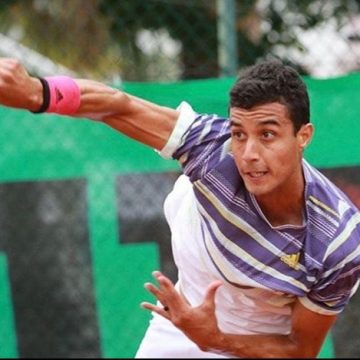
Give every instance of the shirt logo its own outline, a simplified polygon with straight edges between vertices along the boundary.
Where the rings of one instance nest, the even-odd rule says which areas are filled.
[[[280,259],[290,267],[296,270],[300,269],[299,268],[299,264],[300,252],[299,253],[293,254],[286,254],[280,257]]]

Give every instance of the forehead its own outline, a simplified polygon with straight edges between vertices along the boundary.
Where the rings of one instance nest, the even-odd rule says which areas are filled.
[[[249,109],[234,107],[230,109],[230,119],[232,125],[245,125],[249,123],[253,125],[255,124],[257,125],[268,124],[272,123],[280,125],[292,125],[286,106],[278,102],[274,102],[255,106]]]

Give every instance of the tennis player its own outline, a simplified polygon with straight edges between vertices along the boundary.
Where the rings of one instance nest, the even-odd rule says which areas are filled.
[[[152,320],[136,354],[137,358],[242,358],[285,358],[316,357],[328,332],[358,287],[360,266],[360,213],[345,194],[305,160],[303,154],[313,135],[308,94],[305,84],[294,69],[275,60],[262,62],[251,67],[239,76],[230,92],[229,119],[213,114],[199,114],[187,103],[183,102],[175,109],[157,105],[94,81],[58,76],[39,79],[30,76],[16,59],[0,59],[0,104],[39,113],[47,112],[76,117],[85,117],[103,122],[124,134],[157,150],[163,157],[177,159],[184,170],[164,203],[165,215],[171,229],[174,258],[178,269],[178,281],[174,285],[162,272],[154,271],[154,282],[145,284],[146,289],[155,296],[156,304],[145,302],[140,305],[153,313]]]

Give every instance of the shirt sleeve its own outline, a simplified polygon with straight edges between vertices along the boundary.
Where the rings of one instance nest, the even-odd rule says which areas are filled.
[[[170,159],[175,151],[179,146],[181,142],[183,136],[190,126],[195,120],[198,116],[192,108],[187,102],[183,102],[176,108],[180,113],[179,117],[173,130],[165,146],[159,153],[162,157],[166,159]]]
[[[205,174],[223,159],[225,155],[229,153],[230,149],[230,139],[229,122],[227,118],[220,117],[215,114],[196,114],[188,103],[182,102],[178,108],[180,114],[174,129],[167,143],[159,154],[165,158],[170,158],[177,159],[180,163],[185,174],[188,175],[191,181],[195,181]]]

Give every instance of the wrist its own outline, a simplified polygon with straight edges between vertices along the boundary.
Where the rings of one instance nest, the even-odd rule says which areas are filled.
[[[28,110],[32,112],[36,112],[41,108],[44,101],[43,86],[41,80],[38,78],[32,78],[32,90],[29,99]]]
[[[214,348],[217,353],[223,353],[224,351],[224,345],[226,341],[225,334],[219,330],[216,336],[214,336],[213,340],[213,344]]]
[[[75,115],[80,106],[80,88],[74,79],[66,76],[49,76],[51,77],[41,78],[38,79],[42,87],[42,101],[40,106],[39,106],[32,112],[37,113],[49,112],[64,115]]]
[[[224,352],[225,334],[223,333],[219,330],[216,334],[211,334],[208,338],[206,347],[204,347],[203,351],[211,352],[219,354],[223,354]]]

